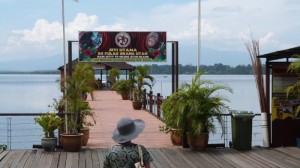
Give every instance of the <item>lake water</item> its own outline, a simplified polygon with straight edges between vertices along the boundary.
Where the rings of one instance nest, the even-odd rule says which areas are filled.
[[[53,110],[47,106],[53,103],[53,98],[59,99],[63,94],[60,92],[59,83],[55,82],[61,77],[58,75],[0,75],[0,113],[42,113]],[[215,82],[229,85],[233,90],[233,94],[225,92],[218,93],[226,96],[231,102],[226,104],[233,110],[244,110],[251,111],[255,113],[260,113],[257,92],[253,75],[205,75],[201,78],[211,80]],[[25,149],[32,148],[32,144],[40,144],[39,138],[43,133],[37,124],[34,124],[33,117],[7,117],[0,117],[0,144],[7,144],[8,141],[11,141],[11,149]],[[171,93],[171,82],[172,80],[170,75],[153,75],[156,81],[153,90],[154,94],[159,93],[163,96],[169,96]],[[179,83],[187,82],[190,83],[193,75],[179,75]],[[261,134],[260,128],[254,128],[253,133]],[[258,136],[258,142],[251,145],[261,145],[261,136]],[[11,129],[8,128],[8,123],[11,119]],[[25,132],[29,134],[24,136]],[[11,136],[6,136],[10,134],[11,132]],[[253,125],[259,125],[259,123]]]

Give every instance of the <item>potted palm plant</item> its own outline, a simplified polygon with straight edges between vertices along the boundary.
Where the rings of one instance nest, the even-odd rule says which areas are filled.
[[[63,121],[63,119],[57,116],[53,113],[45,113],[47,114],[43,114],[39,117],[34,118],[35,122],[39,124],[42,128],[44,133],[44,137],[41,140],[41,144],[45,152],[46,151],[55,151],[55,150],[57,143],[57,139],[54,134],[54,131],[60,127]]]
[[[76,66],[72,77],[68,77],[66,80],[67,85],[66,89],[67,93],[64,98],[67,100],[68,113],[69,111],[70,115],[68,118],[68,126],[65,133],[61,135],[62,144],[65,151],[73,152],[81,150],[82,141],[82,137],[85,134],[80,133],[80,129],[84,122],[83,120],[89,115],[94,117],[94,113],[91,113],[92,110],[89,104],[85,100],[84,94],[90,93],[93,99],[93,92],[95,89],[95,84],[96,82],[94,78],[94,73],[92,65],[85,63],[78,63]]]
[[[116,68],[111,68],[109,71],[108,82],[112,85],[119,79],[120,75],[120,70]]]
[[[116,91],[117,93],[121,95],[123,100],[128,100],[129,98],[129,92],[132,86],[132,84],[130,80],[120,80],[118,81],[113,84],[111,89]]]
[[[198,72],[192,80],[191,84],[186,83],[181,86],[178,92],[174,93],[162,103],[162,111],[169,113],[168,122],[173,122],[177,128],[187,131],[188,135],[188,142],[190,146],[191,150],[204,150],[208,143],[209,133],[215,133],[215,128],[214,121],[215,119],[220,123],[223,134],[224,132],[224,124],[222,116],[222,113],[228,111],[230,108],[223,103],[229,100],[222,96],[216,93],[221,90],[232,92],[231,88],[225,85],[216,84],[211,81],[202,79],[200,81],[200,76],[204,74],[204,71]]]
[[[300,55],[294,55],[295,61],[290,64],[288,68],[288,72],[289,71],[296,74],[299,78],[300,70]],[[288,98],[290,94],[291,94],[295,95],[299,100],[300,94],[300,81],[295,82],[297,83],[292,84],[294,85],[288,87],[286,91],[287,92],[287,96]],[[293,117],[296,118],[300,118],[300,106],[298,105],[293,113]],[[300,148],[300,137],[297,137],[296,135],[296,146]]]
[[[132,85],[133,96],[133,100],[132,105],[133,103],[133,108],[137,110],[141,109],[142,105],[143,95],[143,90],[147,85],[150,89],[151,90],[154,83],[154,79],[150,74],[149,76],[148,72],[150,69],[150,67],[148,66],[137,66],[135,70],[130,73],[130,78]]]

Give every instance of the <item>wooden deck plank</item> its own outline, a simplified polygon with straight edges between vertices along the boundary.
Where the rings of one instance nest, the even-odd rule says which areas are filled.
[[[25,151],[24,156],[23,154],[22,158],[16,167],[17,168],[24,168],[27,160],[31,152],[32,151],[27,150],[29,151]]]
[[[58,165],[58,168],[65,168],[66,160],[67,156],[67,152],[61,152]]]
[[[256,157],[256,158],[262,162],[263,162],[267,165],[271,167],[282,167],[281,165],[277,163],[272,160],[271,160],[266,157],[265,157],[260,154],[259,154],[256,152],[252,150],[248,152],[252,153],[250,154],[252,155]]]
[[[99,159],[98,158],[98,154],[96,150],[91,150],[92,159],[93,165],[93,167],[95,167],[99,168],[100,166]]]
[[[66,161],[65,168],[72,168],[73,163],[75,162],[73,158],[73,153],[69,152],[67,152],[66,155]]]
[[[277,150],[285,154],[286,155],[290,155],[288,156],[293,157],[297,159],[300,159],[300,148],[288,147],[280,147],[282,148],[278,148],[274,149]]]
[[[51,163],[54,156],[52,152],[51,153],[47,153],[46,160],[43,168],[50,168],[51,167]]]
[[[249,157],[255,161],[259,166],[259,167],[266,168],[273,168],[278,166],[275,165],[271,163],[273,162],[268,162],[270,161],[266,159],[257,155],[250,150],[248,151],[243,151],[242,155],[245,157]]]
[[[79,167],[81,168],[85,168],[86,166],[85,161],[86,163],[85,154],[85,149],[82,149],[79,153]]]
[[[61,152],[54,152],[53,158],[51,164],[50,168],[57,168],[59,163],[60,153]]]
[[[91,151],[90,149],[86,149],[85,153],[86,161],[86,168],[93,168],[92,158]]]
[[[9,151],[0,162],[0,167],[4,167],[4,166],[6,163],[10,158],[11,157],[13,157],[13,153],[15,153],[13,151]]]
[[[274,151],[276,150],[266,149],[253,149],[255,152],[256,153],[260,155],[262,157],[268,158],[267,159],[272,161],[274,164],[275,162],[278,167],[291,167],[289,168],[296,167],[300,167],[289,163],[290,162],[287,162],[282,158],[274,153],[273,153],[269,151]]]
[[[36,152],[36,150],[32,150],[30,153],[30,154],[26,161],[24,168],[31,168],[33,162],[36,155],[37,150]]]
[[[223,149],[215,149],[221,153],[225,153],[224,154],[223,156],[230,160],[232,162],[236,164],[237,165],[239,166],[237,167],[242,167],[253,168],[254,166],[246,161],[246,160],[240,158],[238,154],[229,153],[231,152],[228,150],[232,150],[230,149],[227,148]]]
[[[38,167],[38,164],[40,160],[42,154],[42,150],[37,150],[37,152],[35,154],[34,160],[33,160],[31,168],[32,167]]]
[[[7,168],[11,166],[12,166],[13,162],[18,156],[18,151],[13,151],[13,153],[9,159],[7,161],[3,167],[6,168],[7,166]]]
[[[208,148],[208,149],[205,150],[211,157],[217,160],[218,160],[218,161],[222,166],[220,167],[228,168],[237,167],[238,165],[232,162],[230,162],[230,160],[225,157],[224,158],[224,154],[213,149]]]
[[[104,162],[105,156],[107,152],[107,151],[106,147],[105,149],[97,149],[98,158],[100,166],[100,168],[103,168],[104,164],[103,166]]]
[[[175,152],[167,149],[165,148],[161,148],[162,152],[164,152],[166,156],[169,156],[167,157],[171,160],[173,160],[174,164],[177,166],[188,168],[192,168],[194,166],[192,165],[191,165],[189,161],[187,162],[182,158],[179,152]]]
[[[298,167],[299,167],[300,163],[300,160],[294,157],[289,157],[291,156],[284,154],[286,153],[280,152],[282,151],[272,149],[272,154],[273,152],[276,157],[277,155],[277,158],[282,158],[283,161],[284,159],[284,161],[294,165]],[[267,150],[265,150],[269,152],[271,151]]]
[[[16,157],[13,161],[12,166],[11,164],[10,168],[16,168],[20,162],[23,156],[26,152],[25,150],[18,150],[20,151],[16,151]]]
[[[171,168],[171,167],[167,162],[166,164],[165,158],[162,157],[159,153],[157,149],[153,150],[155,149],[148,149],[149,151],[152,155],[153,157],[154,155],[153,159],[157,160],[162,167],[165,168]]]
[[[254,167],[258,167],[262,168],[265,167],[269,167],[265,165],[253,158],[248,155],[247,154],[249,150],[239,151],[232,148],[230,149],[232,150],[228,150],[230,153],[238,155],[238,157],[242,160],[243,160],[249,164],[250,164]]]
[[[0,156],[0,162],[5,156],[5,154],[6,156],[9,151],[5,150],[7,151],[1,151]]]
[[[169,148],[171,149],[167,149],[170,150],[174,153],[175,153],[181,157],[189,166],[194,167],[200,167],[198,166],[202,164],[197,162],[200,160],[194,159],[194,157],[187,157],[189,156],[185,154],[187,153],[181,152],[183,151],[187,152],[186,151],[185,149],[179,150],[181,149],[173,149]]]
[[[47,158],[47,153],[42,151],[41,156],[39,160],[37,168],[44,168],[45,163]]]
[[[77,152],[72,153],[73,155],[73,161],[72,168],[79,168],[79,153]]]
[[[210,167],[208,168],[220,167],[224,168],[241,167],[288,167],[295,168],[300,166],[300,158],[292,156],[292,155],[300,153],[300,149],[293,147],[284,149],[278,148],[272,148],[268,149],[260,148],[254,148],[248,151],[240,151],[228,148],[222,149],[207,149],[201,152],[194,152],[189,149],[177,148],[147,148],[154,159],[154,161],[150,163],[152,168],[193,168]],[[46,168],[70,168],[103,167],[103,162],[108,148],[100,148],[98,149],[83,149],[79,152],[66,152],[62,151],[50,152],[44,152],[41,150],[8,151],[7,153],[0,162],[0,168],[16,167],[33,168],[41,167]]]
[[[182,150],[178,149],[184,154],[184,156],[192,162],[198,166],[196,167],[214,167],[214,165],[210,165],[210,163],[204,158],[206,157],[201,156],[200,153],[202,152],[198,152],[192,151],[189,149],[180,149]]]

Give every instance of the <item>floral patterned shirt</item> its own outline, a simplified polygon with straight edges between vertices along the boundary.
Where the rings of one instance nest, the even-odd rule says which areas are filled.
[[[130,144],[132,145],[124,146],[120,145],[116,145],[110,148],[107,153],[104,162],[104,168],[132,168],[136,167],[133,165],[140,160],[139,157],[138,148],[137,144]],[[154,160],[150,154],[147,150],[143,145],[140,145],[142,150],[144,164],[149,163]]]

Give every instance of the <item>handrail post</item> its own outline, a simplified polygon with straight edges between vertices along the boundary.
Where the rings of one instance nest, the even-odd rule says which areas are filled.
[[[160,111],[161,101],[161,97],[160,93],[157,93],[157,117],[160,118]]]
[[[147,98],[146,95],[147,97],[146,90],[147,89],[144,89],[143,92],[143,109],[146,109],[147,99]]]
[[[152,113],[153,113],[153,91],[150,91],[149,94],[149,112]]]

